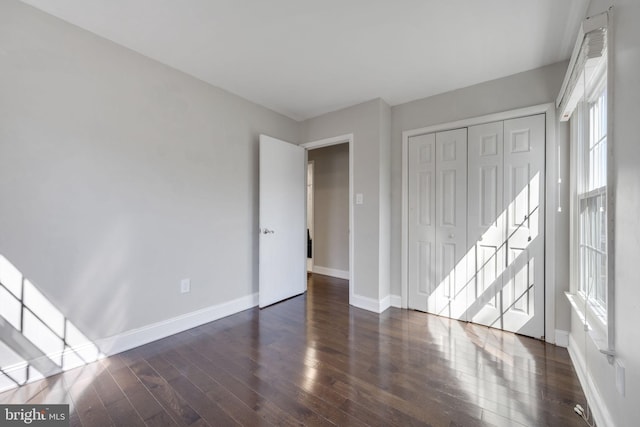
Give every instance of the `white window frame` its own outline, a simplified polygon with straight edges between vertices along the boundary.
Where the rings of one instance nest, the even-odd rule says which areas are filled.
[[[605,156],[603,167],[605,175],[595,187],[587,182],[592,172],[589,153],[592,143],[591,107],[604,95],[604,105],[605,127],[608,119],[607,108],[607,79],[606,67],[602,71],[591,86],[585,90],[585,99],[579,103],[571,118],[572,134],[572,156],[574,175],[572,182],[574,198],[574,206],[571,217],[574,233],[571,244],[572,257],[574,266],[572,270],[572,294],[582,308],[588,325],[596,330],[595,338],[599,341],[604,341],[608,334],[609,302],[608,260],[609,234],[607,229],[608,201],[607,158],[608,152],[600,153]],[[590,200],[596,201],[604,195],[604,203],[601,207],[604,211],[604,224],[588,230],[584,229],[585,225],[581,220],[581,207]],[[587,231],[597,234],[598,230],[605,235],[604,248],[588,247],[583,240]],[[604,252],[604,271],[597,267],[591,269],[592,257],[587,266],[583,265],[583,251],[590,252],[597,258],[597,252]],[[595,272],[604,277],[604,289],[599,292],[605,297],[601,302],[598,297],[598,279],[585,279],[585,274]],[[604,143],[608,145],[608,128],[599,133],[604,133]],[[602,143],[600,138],[596,145]],[[602,347],[609,347],[603,343]]]
[[[607,39],[607,47],[603,55],[604,60],[595,70],[592,66],[591,71],[593,78],[580,80],[585,86],[574,110],[561,108],[561,120],[566,120],[570,115],[571,143],[571,183],[570,246],[571,250],[570,281],[570,290],[567,294],[568,299],[600,352],[606,355],[610,364],[615,360],[615,308],[614,304],[615,286],[614,268],[615,264],[614,226],[615,208],[613,192],[615,188],[613,169],[613,138],[612,127],[613,81],[612,63],[609,57],[611,39]],[[579,202],[578,185],[579,177],[577,164],[579,159],[576,150],[579,138],[589,138],[588,118],[588,106],[604,85],[606,85],[606,114],[607,118],[606,129],[607,140],[606,159],[606,305],[597,304],[585,297],[585,293],[580,291],[579,279],[580,275],[578,258],[579,232]],[[566,96],[568,92],[561,92],[560,98]]]
[[[606,355],[610,364],[615,360],[615,247],[614,241],[615,229],[615,175],[613,171],[614,140],[612,120],[614,85],[611,54],[613,50],[612,37],[608,36],[610,20],[608,11],[587,18],[582,22],[569,64],[556,104],[559,113],[558,118],[561,122],[570,120],[571,138],[570,205],[570,292],[565,292],[571,305],[600,352]],[[578,195],[582,189],[578,185],[579,180],[577,151],[578,141],[589,137],[589,129],[584,118],[588,111],[588,104],[605,84],[606,84],[606,184],[606,222],[604,226],[606,233],[606,304],[595,304],[585,292],[580,292],[579,248],[580,238],[579,220],[580,210],[580,196],[584,202],[589,194]]]

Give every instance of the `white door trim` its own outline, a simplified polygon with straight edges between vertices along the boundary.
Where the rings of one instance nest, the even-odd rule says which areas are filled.
[[[300,146],[308,150],[330,146],[345,143],[349,143],[349,273],[348,277],[349,281],[349,304],[353,305],[355,284],[354,266],[354,225],[353,199],[354,169],[354,151],[353,147],[354,135],[351,133],[300,144]],[[306,187],[306,174],[305,176],[305,189]],[[305,157],[305,162],[308,160]]]
[[[307,272],[312,271],[314,267],[315,243],[314,234],[315,236],[315,225],[314,208],[315,204],[313,203],[315,191],[313,180],[314,173],[315,167],[315,160],[307,161],[307,186],[306,184],[307,194],[306,213],[307,223],[311,240],[311,258],[307,257]],[[311,197],[311,207],[312,205],[311,213],[308,212],[309,202],[309,192]],[[310,187],[308,180],[310,175],[312,176],[312,182]],[[310,168],[311,174],[308,173]],[[310,218],[310,224],[308,223]]]
[[[558,171],[556,155],[556,112],[554,103],[548,103],[445,123],[410,130],[402,131],[402,165],[401,258],[401,308],[408,308],[408,143],[410,137],[418,135],[477,125],[496,121],[500,121],[544,113],[546,118],[545,197],[545,237],[545,271],[545,341],[555,344],[555,248],[554,239],[556,227],[556,213],[558,201]]]

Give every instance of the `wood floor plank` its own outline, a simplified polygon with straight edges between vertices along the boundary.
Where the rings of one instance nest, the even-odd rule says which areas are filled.
[[[367,405],[381,417],[385,420],[387,424],[398,425],[425,425],[424,420],[420,422],[420,417],[425,415],[421,412],[417,411],[415,407],[406,411],[397,410],[399,406],[406,406],[404,401],[400,399],[394,401],[395,407],[386,400],[388,395],[376,392],[382,391],[378,388],[379,384],[374,385],[366,382],[362,382],[355,388],[356,392],[350,394],[352,399],[358,399]],[[352,383],[357,381],[350,379],[343,369],[332,367],[334,375],[342,380],[344,384]],[[295,353],[294,346],[286,344],[287,353]],[[207,349],[208,354],[216,351],[213,349]],[[304,356],[297,355],[296,357],[303,359]],[[413,412],[412,416],[406,412]],[[365,396],[370,399],[364,400]],[[423,407],[426,402],[422,402]],[[373,394],[369,393],[373,390]]]
[[[217,381],[229,390],[248,407],[270,424],[277,425],[295,426],[300,424],[289,414],[257,391],[210,360],[204,357],[197,351],[182,349],[178,349],[182,354],[208,371],[213,372]]]
[[[76,382],[70,386],[69,391],[75,404],[75,412],[84,426],[113,426],[113,422],[93,386],[91,379],[84,379]]]
[[[331,418],[335,418],[336,413],[333,412],[320,414],[314,410],[309,400],[305,399],[300,390],[286,386],[285,382],[274,380],[274,378],[264,373],[251,359],[245,356],[236,356],[232,360],[226,357],[223,353],[214,350],[208,354],[215,357],[214,362],[222,365],[231,372],[241,376],[241,371],[252,373],[247,379],[252,382],[253,386],[259,389],[279,406],[293,416],[299,421],[306,425],[331,426]]]
[[[70,413],[69,422],[69,427],[82,427],[82,424],[78,415],[77,412],[72,412]]]
[[[111,419],[112,419],[114,426],[123,427],[136,427],[145,425],[144,421],[127,398],[124,398],[119,400],[113,401],[106,405],[105,406]]]
[[[386,393],[393,387],[392,378],[387,378],[386,385],[382,385],[374,378],[370,377],[366,371],[366,365],[363,365],[361,371],[355,376],[370,379],[359,383],[358,391],[360,392],[353,395],[358,397],[368,396],[376,400],[375,404],[369,401],[368,404],[375,407],[375,410],[380,411],[387,410],[379,415],[392,420],[399,425],[409,425],[416,422],[416,413],[415,408],[406,405],[406,399],[414,397],[413,393],[405,390],[401,396]],[[337,360],[341,358],[334,352],[330,352],[324,357],[321,351],[314,354],[317,360],[309,360],[311,364],[319,362],[328,364],[323,367],[329,370],[345,384],[352,385],[360,380],[350,378],[345,372],[353,367],[353,364],[341,363]],[[413,417],[405,412],[398,412],[397,408],[401,406],[407,406],[409,412],[413,412]],[[287,353],[295,352],[295,344],[290,343],[286,343]],[[428,396],[420,402],[423,407],[427,405],[427,401],[433,396]],[[393,405],[389,405],[387,399],[392,395]],[[442,402],[429,402],[433,405],[440,406]],[[475,414],[478,418],[481,413],[479,407]],[[297,357],[303,359],[307,356],[297,355]],[[417,414],[418,420],[422,414],[422,413]],[[399,388],[397,386],[395,390],[397,392]]]
[[[256,412],[247,406],[237,397],[222,385],[208,372],[193,364],[174,350],[166,353],[165,358],[208,397],[211,401],[215,402],[242,425],[249,426],[264,426],[271,425]]]
[[[164,409],[168,412],[178,425],[187,426],[193,425],[201,419],[200,415],[186,402],[177,393],[144,359],[132,364],[131,369],[156,399],[162,404]]]
[[[313,274],[309,280],[307,293],[261,310],[253,308],[58,375],[0,394],[0,403],[69,403],[71,426],[227,426],[317,425],[324,426],[517,426],[583,426],[583,421],[573,413],[573,405],[586,402],[567,350],[511,333],[414,311],[392,308],[378,314],[348,306],[349,289],[346,281]]]
[[[336,380],[320,370],[307,367],[302,367],[296,364],[294,360],[288,360],[283,357],[281,358],[270,358],[265,361],[265,365],[261,365],[261,369],[271,369],[264,366],[270,366],[275,373],[289,379],[293,383],[305,385],[312,390],[313,394],[333,406],[339,408],[346,413],[359,420],[366,425],[373,426],[388,426],[389,422],[382,419],[368,409],[336,391],[333,387]]]
[[[236,421],[213,401],[211,400],[187,378],[180,373],[177,369],[162,357],[156,356],[147,361],[155,371],[159,373],[176,392],[197,411],[199,415],[211,425],[230,426],[235,426],[240,425]]]
[[[124,399],[125,395],[107,370],[104,370],[94,378],[92,383],[95,389],[105,406],[108,407],[112,403]]]
[[[162,406],[143,384],[139,380],[131,370],[125,365],[113,366],[114,371],[110,371],[113,377],[116,382],[127,396],[129,400],[140,416],[146,422],[152,418],[163,420],[168,419],[175,423],[170,416],[166,412]],[[166,413],[159,415],[162,412]]]

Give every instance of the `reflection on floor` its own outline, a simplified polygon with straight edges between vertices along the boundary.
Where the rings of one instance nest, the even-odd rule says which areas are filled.
[[[428,425],[581,426],[582,422],[572,411],[573,404],[585,400],[566,350],[518,335],[414,311],[391,309],[380,315],[348,306],[348,281],[312,274],[307,294],[264,309],[252,309],[62,374],[0,394],[0,403],[70,403],[72,425],[98,426],[117,425],[300,425]]]

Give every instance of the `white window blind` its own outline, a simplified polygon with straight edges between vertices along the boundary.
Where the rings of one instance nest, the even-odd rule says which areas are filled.
[[[559,95],[556,102],[556,106],[560,113],[560,121],[568,121],[577,105],[585,96],[585,88],[589,87],[601,71],[606,62],[607,30],[607,13],[586,19],[582,25],[569,66],[569,71],[566,75]]]

